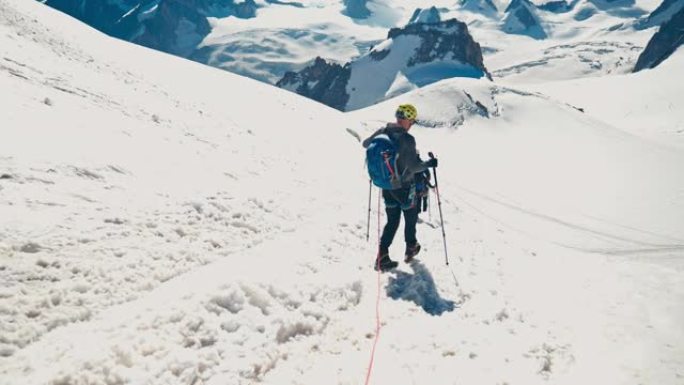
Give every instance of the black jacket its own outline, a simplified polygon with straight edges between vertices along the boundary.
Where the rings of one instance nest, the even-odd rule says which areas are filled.
[[[385,134],[389,136],[397,148],[397,169],[398,169],[402,186],[408,186],[414,182],[414,174],[426,171],[429,168],[426,162],[421,161],[417,152],[415,138],[406,131],[403,127],[391,123],[384,127],[378,130],[362,142],[363,147],[366,148],[370,145],[371,140],[378,135]]]

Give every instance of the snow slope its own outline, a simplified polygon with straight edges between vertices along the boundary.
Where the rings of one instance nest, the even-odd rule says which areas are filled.
[[[361,383],[366,375],[375,334],[376,295],[380,295],[381,330],[369,383],[679,384],[684,374],[682,255],[682,151],[656,146],[545,96],[472,79],[441,82],[348,116],[263,84],[104,37],[35,2],[0,0],[0,238],[0,384],[264,384]],[[422,123],[413,129],[421,149],[434,151],[440,159],[439,180],[452,267],[445,267],[435,201],[419,226],[420,262],[379,277],[371,269],[377,218],[371,215],[371,242],[366,242],[367,185],[362,152],[353,134],[368,135],[404,100],[417,104]],[[402,248],[400,233],[391,254],[399,259]]]
[[[284,232],[293,232],[313,214],[339,210],[331,195],[347,193],[351,171],[339,170],[339,181],[327,181],[328,176],[316,171],[321,160],[342,158],[356,148],[355,140],[341,130],[324,130],[314,117],[335,121],[340,114],[327,108],[309,108],[310,103],[295,96],[249,80],[104,37],[39,4],[2,1],[2,144],[2,193],[0,243],[3,257],[2,314],[2,356],[8,356],[62,325],[93,318],[104,308],[133,300],[186,271],[255,246]],[[322,137],[335,142],[335,146],[315,146],[307,150],[307,158],[294,156],[302,149],[298,143],[318,143]],[[325,177],[326,193],[302,188],[310,183],[321,185],[320,177]],[[19,294],[23,291],[32,293],[29,300]],[[199,76],[177,76],[195,71]]]
[[[546,357],[550,369],[541,364],[539,374],[555,383],[681,383],[683,353],[672,340],[683,338],[679,327],[683,294],[680,290],[683,252],[682,223],[684,182],[682,150],[662,147],[599,120],[544,95],[454,78],[354,114],[369,123],[368,132],[399,103],[410,102],[419,106],[422,123],[427,126],[415,129],[419,143],[433,150],[440,159],[439,179],[446,211],[448,234],[456,232],[448,246],[459,259],[455,269],[461,289],[465,276],[476,281],[480,291],[492,281],[480,276],[482,266],[492,263],[490,273],[498,275],[505,289],[491,289],[491,296],[512,295],[492,322],[518,318],[519,325],[529,325],[528,312],[539,314],[569,334],[550,332],[554,337],[531,351]],[[492,377],[473,379],[477,383],[511,382],[534,383],[533,379]],[[490,364],[497,374],[509,367],[513,353],[501,353],[500,360]],[[509,345],[496,336],[491,344],[506,352]],[[474,99],[488,110],[490,119],[472,107]],[[677,77],[682,68],[668,67],[660,72]],[[681,112],[680,108],[664,117],[654,117],[654,121],[676,118]],[[461,368],[452,372],[456,379],[469,378]],[[663,103],[678,101],[678,93],[670,93]],[[663,303],[645,293],[655,289]],[[467,314],[473,298],[469,298],[461,312]],[[510,308],[527,309],[511,316]],[[507,329],[513,335],[521,333],[518,327]],[[662,372],[655,368],[662,364],[670,367]],[[632,94],[634,104],[642,95]],[[446,285],[447,275],[440,280]]]
[[[658,68],[641,73],[601,78],[582,79],[560,82],[552,82],[528,87],[559,100],[563,100],[584,109],[586,113],[628,132],[647,138],[667,146],[673,146],[680,149],[684,148],[684,103],[680,96],[682,89],[681,83],[672,80],[684,75],[684,49],[679,49]]]
[[[484,203],[517,229],[548,241],[579,250],[612,254],[630,254],[639,250],[682,253],[682,195],[684,180],[681,170],[684,159],[681,151],[659,146],[632,135],[580,111],[572,105],[559,102],[544,95],[463,79],[452,79],[410,94],[377,107],[364,110],[358,114],[364,121],[389,114],[396,102],[410,102],[425,106],[419,117],[425,126],[435,127],[419,134],[443,157],[454,177],[454,186],[446,184],[475,202]],[[440,139],[444,134],[439,127],[455,129],[449,140]],[[477,102],[487,110],[486,115],[473,106]],[[682,71],[678,68],[669,70],[670,76]],[[675,104],[678,96],[671,92],[670,99]],[[668,115],[669,119],[678,119],[676,112]]]

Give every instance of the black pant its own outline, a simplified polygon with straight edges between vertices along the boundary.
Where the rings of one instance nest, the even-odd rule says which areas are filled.
[[[385,209],[387,216],[387,222],[383,230],[380,243],[380,254],[386,254],[393,240],[399,225],[402,211],[403,211],[405,223],[404,230],[404,237],[407,245],[413,245],[417,242],[416,237],[416,225],[418,217],[418,208],[415,202],[415,189],[413,187],[396,190],[383,190],[383,196],[385,203]]]

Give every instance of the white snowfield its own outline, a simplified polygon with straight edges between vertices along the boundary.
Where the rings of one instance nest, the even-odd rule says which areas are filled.
[[[640,87],[638,82],[667,82],[684,77],[681,50],[664,65],[647,73],[621,77],[628,88],[609,87],[645,124],[667,132],[642,133],[614,108],[590,92],[605,84],[534,84],[519,88],[485,80],[459,79],[444,81],[354,113],[344,114],[274,87],[111,39],[35,1],[0,0],[0,384],[362,384],[366,378],[375,332],[377,294],[382,325],[369,384],[684,384],[684,155],[681,148],[655,142],[682,120],[681,91],[671,85]],[[368,185],[359,141],[383,124],[401,101],[418,106],[421,123],[412,128],[424,159],[428,150],[439,156],[438,176],[451,265],[445,266],[436,196],[417,229],[423,248],[416,263],[378,277],[372,268],[378,234],[377,191],[372,191],[371,241],[366,241]],[[674,106],[657,114],[641,114],[649,97]],[[404,248],[401,229],[390,252],[399,261]]]
[[[684,100],[676,95],[681,94],[683,87],[677,76],[681,74],[684,63],[684,50],[680,49],[654,70],[643,70],[636,74],[620,75],[602,78],[591,78],[536,84],[530,88],[559,100],[563,100],[584,109],[587,114],[628,132],[650,139],[663,145],[684,149]]]

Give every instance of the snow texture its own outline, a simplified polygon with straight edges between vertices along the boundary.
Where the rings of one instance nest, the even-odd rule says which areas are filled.
[[[0,0],[0,261],[0,384],[359,384],[365,377],[375,334],[377,298],[381,328],[370,381],[380,384],[681,384],[684,373],[684,216],[684,154],[680,145],[683,110],[677,79],[684,77],[681,48],[657,68],[637,73],[590,79],[531,83],[462,79],[441,81],[346,115],[275,87],[109,38],[35,1]],[[439,190],[447,238],[441,236],[435,193],[417,228],[423,248],[416,262],[380,276],[371,268],[376,251],[377,191],[372,192],[371,241],[367,243],[368,183],[359,142],[392,117],[398,102],[416,104],[420,120],[411,130],[422,153],[433,151],[439,159]],[[508,68],[510,51],[492,51],[493,62]],[[404,246],[399,233],[390,251],[392,258],[401,259]],[[409,49],[411,40],[391,42],[393,50]],[[535,50],[540,42],[532,41],[516,55]],[[394,75],[386,81],[399,88],[405,80]],[[451,265],[445,266],[443,243],[446,239]]]

